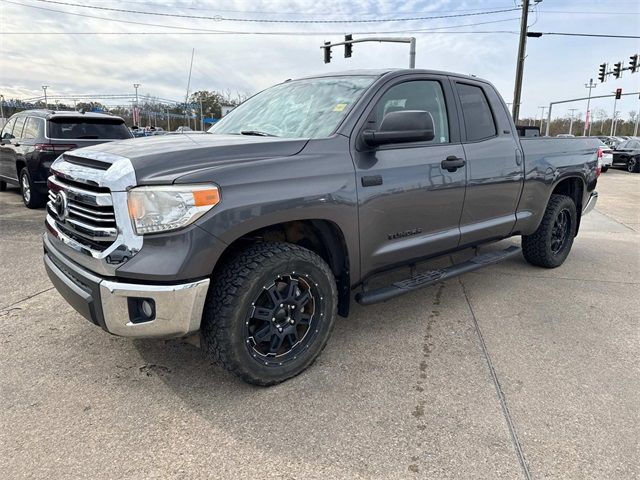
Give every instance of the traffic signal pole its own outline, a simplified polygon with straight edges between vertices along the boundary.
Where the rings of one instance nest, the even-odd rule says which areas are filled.
[[[546,127],[545,136],[549,136],[549,130],[551,119],[551,114],[553,106],[561,104],[587,100],[587,97],[583,97],[581,98],[577,98],[565,100],[550,102],[547,117],[547,123]],[[591,96],[591,99],[608,98],[617,96],[614,92],[613,94],[595,96]],[[632,95],[640,95],[639,91],[634,92],[626,93],[621,93],[621,96]]]
[[[617,95],[614,95],[613,115],[612,119],[610,132],[610,136],[614,136],[616,120],[616,113],[617,99],[618,101]]]
[[[324,49],[324,63],[330,63],[331,59],[331,48],[342,45],[349,46],[356,43],[372,42],[387,43],[407,43],[410,45],[409,56],[409,68],[413,69],[415,68],[416,46],[416,37],[371,37],[354,40],[350,38],[350,35],[345,35],[345,42],[338,42],[334,43],[326,42],[319,48]],[[351,51],[349,50],[349,55],[345,49],[345,57],[351,57]]]

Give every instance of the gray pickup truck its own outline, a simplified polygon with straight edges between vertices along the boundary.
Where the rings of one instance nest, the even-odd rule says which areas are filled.
[[[286,380],[307,368],[325,347],[337,314],[347,317],[354,290],[356,301],[367,306],[522,253],[529,263],[546,268],[559,267],[568,256],[583,216],[595,206],[598,174],[597,139],[519,138],[505,104],[492,84],[472,76],[424,70],[387,70],[338,73],[287,81],[255,95],[218,122],[207,134],[149,137],[105,144],[64,153],[52,164],[44,240],[44,264],[55,287],[79,313],[111,334],[133,337],[183,337],[199,331],[202,345],[208,356],[248,382],[266,386]],[[418,273],[412,267],[406,279],[393,282],[380,274],[421,261],[518,235],[522,237],[522,246],[490,251],[446,268]]]

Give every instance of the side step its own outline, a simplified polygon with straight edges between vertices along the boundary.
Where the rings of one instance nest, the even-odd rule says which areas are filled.
[[[469,260],[459,264],[437,270],[429,271],[412,277],[408,279],[395,282],[389,286],[377,289],[359,293],[356,296],[356,301],[362,305],[370,305],[376,303],[383,302],[410,292],[456,276],[476,270],[489,265],[494,264],[516,255],[521,251],[520,247],[515,246],[511,246],[501,251],[493,251],[478,255]]]

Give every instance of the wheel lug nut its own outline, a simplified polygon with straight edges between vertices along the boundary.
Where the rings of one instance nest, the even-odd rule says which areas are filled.
[[[279,326],[278,330],[280,333],[284,330],[280,327]]]
[[[291,319],[289,320],[291,324],[294,324],[294,321],[295,320]]]

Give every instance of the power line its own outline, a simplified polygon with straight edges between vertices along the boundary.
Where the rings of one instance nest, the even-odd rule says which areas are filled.
[[[511,8],[469,13],[460,13],[447,15],[421,16],[398,18],[356,19],[344,20],[327,20],[305,19],[257,19],[237,17],[211,16],[153,12],[108,7],[93,5],[84,5],[76,3],[64,2],[57,0],[32,0],[43,3],[77,7],[113,12],[155,16],[175,18],[222,21],[262,23],[286,23],[309,24],[329,24],[342,23],[346,24],[361,23],[375,23],[398,22],[417,21],[475,16],[509,12],[519,10],[518,8]]]
[[[324,31],[310,32],[281,32],[245,31],[217,30],[193,27],[184,27],[173,25],[168,25],[117,19],[93,15],[70,12],[50,8],[24,4],[8,0],[0,0],[1,1],[7,3],[45,11],[69,15],[102,20],[112,22],[179,30],[183,33],[192,35],[197,34],[226,34],[249,35],[283,35],[300,36],[323,35],[341,35],[345,32],[328,32]],[[357,32],[352,32],[355,34],[368,34],[377,33],[381,34],[404,33],[425,33],[433,31],[437,29],[456,28],[461,28],[492,23],[497,23],[511,21],[518,18],[514,18],[450,26],[438,27],[434,27],[431,29],[419,29],[399,30],[381,31],[373,32],[369,31]],[[76,32],[72,33],[62,32],[8,32],[2,31],[2,35],[38,35],[47,34],[51,35],[74,34],[78,35],[91,34],[102,34],[111,35],[120,34],[124,35],[131,34],[141,35],[152,34],[169,34],[172,32],[108,32],[104,33],[98,32]],[[480,33],[513,33],[500,31],[501,32],[477,32]],[[473,32],[450,32],[453,33],[475,33]]]
[[[333,35],[340,35],[344,32],[314,32],[310,33],[298,32],[4,32],[0,31],[0,35],[85,35],[89,36],[94,35],[262,35],[285,36],[310,36]],[[509,34],[518,35],[517,31],[496,30],[494,31],[431,31],[409,30],[398,30],[400,31],[362,32],[355,32],[354,34],[362,35],[365,34],[387,34],[398,33],[433,34]]]

